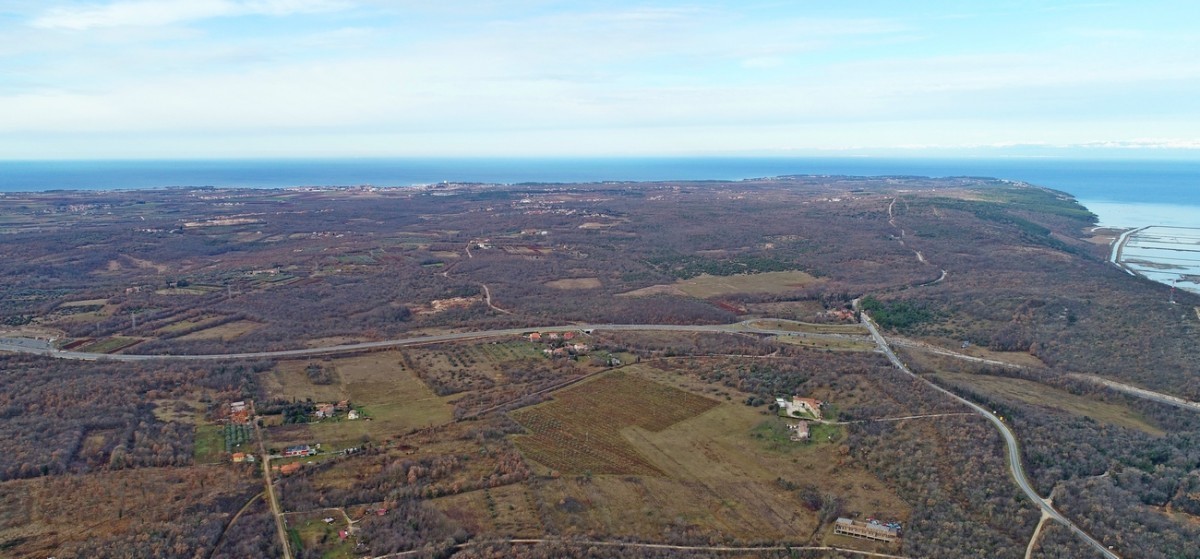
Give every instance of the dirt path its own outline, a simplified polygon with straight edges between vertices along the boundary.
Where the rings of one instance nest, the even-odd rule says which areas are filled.
[[[499,542],[514,545],[534,545],[544,543],[556,543],[579,546],[616,547],[647,550],[651,549],[660,550],[743,553],[818,551],[836,551],[841,553],[886,559],[912,559],[907,557],[895,555],[827,546],[783,546],[761,547],[711,546],[693,546],[590,540],[562,540],[550,538],[530,538],[501,540]],[[413,550],[378,556],[371,559],[396,559],[424,553],[426,550]],[[464,543],[453,547],[456,549],[475,547],[476,543]]]
[[[264,495],[260,492],[251,497],[224,526],[220,535],[209,556],[211,558],[219,551],[224,542],[225,536],[230,528],[256,500]]]

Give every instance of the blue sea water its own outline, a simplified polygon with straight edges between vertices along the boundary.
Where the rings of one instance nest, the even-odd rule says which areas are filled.
[[[266,187],[375,185],[380,186],[408,186],[446,181],[496,183],[738,179],[797,174],[876,176],[887,175],[992,177],[1022,181],[1070,193],[1100,216],[1101,224],[1119,226],[1166,225],[1200,227],[1200,160],[1078,160],[1051,158],[959,158],[955,159],[839,157],[818,158],[772,157],[662,157],[658,158],[552,158],[530,159],[439,158],[417,159],[286,159],[151,161],[0,161],[0,192],[42,191],[64,189],[100,190],[157,188],[175,186]]]

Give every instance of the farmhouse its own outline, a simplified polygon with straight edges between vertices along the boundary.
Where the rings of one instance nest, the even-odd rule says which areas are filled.
[[[776,397],[776,404],[781,414],[791,417],[803,414],[808,414],[818,420],[822,419],[822,414],[821,409],[824,403],[816,399],[793,396],[790,401],[784,398]]]
[[[245,424],[249,423],[252,412],[253,401],[237,401],[229,404],[229,414],[230,422],[237,424]]]
[[[845,535],[882,542],[893,542],[900,537],[900,525],[897,521],[885,524],[874,520],[867,522],[859,522],[848,518],[840,517],[835,521],[835,534]]]
[[[288,447],[283,451],[283,456],[287,457],[302,456],[310,456],[316,454],[316,450],[308,445],[298,445],[296,446]]]
[[[313,414],[318,418],[326,418],[333,417],[335,410],[334,404],[328,403],[320,403],[316,405],[316,410]]]

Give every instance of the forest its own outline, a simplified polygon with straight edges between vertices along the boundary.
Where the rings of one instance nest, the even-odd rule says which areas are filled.
[[[20,557],[280,557],[285,544],[296,557],[353,557],[401,552],[430,557],[712,557],[709,551],[638,548],[627,544],[836,546],[910,557],[1025,557],[1095,557],[1071,531],[1050,521],[1037,539],[1038,510],[1013,483],[999,431],[925,380],[994,411],[1014,431],[1031,484],[1068,518],[1125,557],[1196,557],[1200,517],[1200,414],[1112,390],[1085,379],[1093,375],[1197,402],[1199,297],[1128,274],[1105,261],[1109,247],[1093,230],[1096,217],[1064,193],[1008,181],[972,178],[796,177],[730,182],[460,185],[397,189],[186,189],[8,194],[0,211],[0,337],[52,339],[55,348],[101,357],[83,362],[34,353],[0,353],[0,555]],[[637,453],[656,475],[557,472],[522,452],[528,412],[617,372],[710,399],[715,407],[674,427],[630,429],[618,452]],[[554,358],[567,341],[533,342],[525,336],[439,344],[310,360],[173,360],[172,355],[223,354],[329,346],[454,331],[529,330],[569,324],[727,325],[786,318],[795,334],[595,330],[572,341],[587,348]],[[823,400],[830,423],[813,426],[817,440],[792,446],[773,403],[792,394]],[[889,514],[905,521],[900,543],[876,544],[832,535],[833,518]],[[259,456],[309,441],[326,445],[312,460],[271,459],[296,468],[272,473],[282,518],[268,506],[260,463],[234,463],[233,451]],[[855,322],[858,310],[870,315],[918,377],[896,370]],[[318,404],[350,399],[366,419],[315,418]],[[255,420],[235,425],[228,409],[236,401],[252,401]],[[770,552],[754,556],[843,557],[837,551]],[[675,463],[706,464],[726,476],[671,466]],[[696,431],[712,442],[701,452],[687,445]],[[717,496],[715,509],[678,504]],[[117,361],[123,354],[156,356],[148,361]],[[287,543],[276,536],[277,520],[287,525]],[[735,488],[713,479],[743,479]]]

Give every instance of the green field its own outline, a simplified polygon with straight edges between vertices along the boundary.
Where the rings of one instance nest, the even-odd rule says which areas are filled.
[[[194,459],[197,464],[221,463],[225,447],[225,440],[224,427],[219,425],[206,425],[197,425],[195,432],[194,452],[193,453]]]
[[[124,337],[110,337],[92,343],[78,349],[77,351],[93,353],[114,353],[122,349],[133,345],[141,341],[141,339]]]

